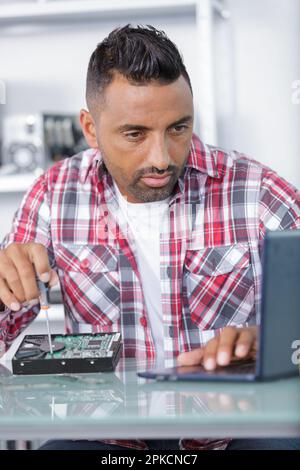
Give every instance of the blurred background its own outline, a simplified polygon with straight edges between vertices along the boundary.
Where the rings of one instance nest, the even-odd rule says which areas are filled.
[[[80,108],[85,106],[85,79],[88,60],[95,47],[113,28],[127,23],[151,24],[164,31],[177,45],[183,56],[194,89],[196,117],[195,130],[205,142],[241,151],[270,166],[295,185],[300,188],[300,80],[300,0],[294,0],[114,0],[0,0],[0,203],[1,211],[0,240],[9,229],[12,217],[23,195],[34,178],[57,160],[68,157],[86,146],[76,119]]]
[[[150,24],[165,31],[181,52],[192,82],[196,115],[195,130],[205,142],[240,151],[273,168],[283,177],[300,189],[300,0],[50,0],[0,0],[0,241],[10,229],[13,215],[26,191],[35,178],[56,161],[70,156],[87,147],[77,122],[80,108],[85,107],[85,80],[88,61],[97,44],[115,27],[127,24]],[[57,304],[51,308],[52,333],[63,332],[63,307],[57,290]],[[25,333],[46,333],[44,319],[41,313]],[[10,358],[23,338],[22,334],[7,354]]]

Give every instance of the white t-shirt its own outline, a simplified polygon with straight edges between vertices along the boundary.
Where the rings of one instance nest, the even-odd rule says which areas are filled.
[[[169,198],[161,201],[145,203],[129,203],[121,193],[115,182],[114,185],[119,205],[121,210],[119,216],[124,217],[129,226],[134,237],[137,256],[137,262],[142,282],[143,291],[151,329],[155,345],[157,358],[162,359],[164,355],[163,317],[161,295],[160,268],[160,236],[168,207]]]

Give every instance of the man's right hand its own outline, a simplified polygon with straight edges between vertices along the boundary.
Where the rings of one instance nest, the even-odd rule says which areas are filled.
[[[18,311],[24,306],[31,307],[39,302],[39,292],[36,280],[37,275],[42,282],[49,282],[50,287],[58,283],[58,276],[56,272],[51,269],[46,248],[42,245],[37,243],[29,243],[25,244],[13,243],[6,248],[0,251],[0,301],[13,311]]]

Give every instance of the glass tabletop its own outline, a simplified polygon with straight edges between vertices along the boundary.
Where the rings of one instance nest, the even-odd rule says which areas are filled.
[[[265,435],[271,436],[300,436],[300,377],[263,383],[157,382],[137,376],[136,372],[154,365],[145,360],[121,359],[115,371],[95,374],[38,375],[34,376],[15,376],[10,373],[10,363],[0,366],[0,436],[5,439],[66,438],[143,438],[218,437],[256,437]]]

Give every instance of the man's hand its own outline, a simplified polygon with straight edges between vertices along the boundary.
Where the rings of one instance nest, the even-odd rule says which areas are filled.
[[[221,332],[219,336],[212,339],[202,348],[197,348],[192,351],[183,353],[177,357],[178,365],[182,366],[203,365],[208,370],[213,370],[218,366],[225,366],[237,359],[243,359],[255,356],[257,348],[257,326],[254,326],[245,328],[226,327]]]
[[[5,249],[0,251],[0,300],[9,308],[14,311],[18,311],[22,308],[22,304],[30,307],[38,303],[39,292],[36,280],[37,274],[42,282],[49,282],[50,287],[58,283],[58,277],[55,271],[51,269],[46,248],[42,244],[32,243],[22,244],[16,243],[12,243]]]

